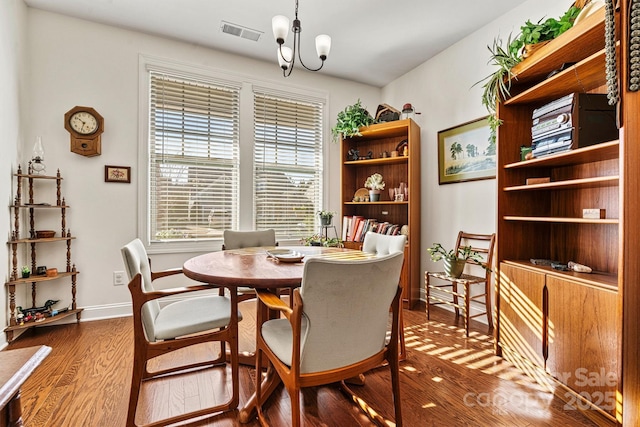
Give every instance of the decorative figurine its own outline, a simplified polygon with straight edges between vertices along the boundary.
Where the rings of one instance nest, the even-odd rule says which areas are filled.
[[[31,320],[36,314],[41,313],[50,313],[52,306],[59,302],[59,300],[47,300],[44,305],[45,306],[40,307],[28,308],[23,308],[20,306],[16,307],[19,313],[21,313],[24,317],[24,322]]]

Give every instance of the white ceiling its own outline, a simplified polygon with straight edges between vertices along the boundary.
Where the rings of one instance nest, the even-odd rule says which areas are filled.
[[[316,35],[326,33],[332,37],[332,49],[321,73],[333,76],[382,87],[496,18],[527,0],[461,0],[455,1],[425,0],[300,0],[298,16],[302,27],[302,58],[308,66],[315,67],[320,62],[315,53],[314,40]],[[277,67],[276,44],[271,31],[271,18],[279,13],[293,19],[296,0],[25,0],[28,6],[101,23],[167,37],[245,56],[272,62]],[[257,42],[223,33],[220,28],[222,21],[264,32]],[[291,45],[292,35],[290,31],[287,45]]]

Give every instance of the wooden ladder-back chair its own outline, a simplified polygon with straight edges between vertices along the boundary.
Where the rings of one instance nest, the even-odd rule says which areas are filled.
[[[389,254],[399,252],[404,253],[406,242],[406,236],[402,235],[387,235],[371,232],[367,232],[363,242],[362,252],[373,253],[379,256],[385,256]],[[400,360],[406,360],[406,350],[404,332],[404,319],[402,305],[401,303],[399,314],[399,318]]]
[[[132,297],[134,332],[134,357],[131,388],[127,420],[127,427],[137,426],[135,420],[139,397],[143,381],[171,374],[177,375],[181,373],[190,372],[197,368],[220,367],[226,370],[226,343],[230,348],[230,356],[232,391],[230,399],[213,407],[195,410],[188,413],[175,415],[163,420],[150,422],[150,425],[159,426],[167,425],[206,415],[236,409],[239,403],[238,332],[238,322],[242,318],[237,308],[237,297],[234,289],[229,289],[229,296],[210,295],[187,298],[161,306],[158,298],[181,295],[196,291],[211,289],[211,286],[197,284],[179,288],[154,290],[153,281],[160,278],[183,273],[181,269],[153,272],[144,246],[138,238],[121,248],[124,262],[130,281],[128,286]],[[208,342],[220,342],[220,355],[214,360],[188,364],[150,372],[147,362],[157,357],[190,346],[201,344]]]
[[[481,276],[477,275],[465,274],[458,278],[449,277],[443,272],[425,272],[425,283],[427,320],[430,320],[430,304],[445,304],[453,306],[455,310],[456,318],[460,315],[460,310],[463,311],[465,326],[465,335],[469,337],[469,320],[486,314],[489,330],[493,330],[491,290],[491,271],[493,259],[493,252],[495,241],[495,234],[476,234],[460,231],[457,238],[455,250],[458,254],[458,249],[468,246],[485,260],[482,263],[485,274]],[[471,301],[478,301],[485,306],[485,311],[472,315],[470,315]],[[446,300],[438,295],[432,295],[435,290],[451,295],[452,300]],[[472,294],[472,285],[485,285],[480,294]],[[473,261],[467,259],[467,264],[476,265]],[[434,282],[433,278],[441,280]],[[461,305],[459,299],[465,302]],[[478,269],[483,268],[477,265]]]
[[[263,395],[261,368],[264,355],[268,360],[267,376],[277,374],[282,380],[290,396],[292,426],[300,427],[300,388],[340,382],[340,387],[357,402],[362,402],[345,384],[345,380],[382,365],[386,361],[390,367],[396,426],[402,426],[398,353],[398,320],[402,288],[398,286],[403,260],[403,253],[360,260],[342,260],[310,257],[305,263],[301,287],[294,291],[292,308],[272,293],[258,290],[258,327],[256,357],[256,404],[260,421],[268,425],[262,406],[268,397]],[[386,423],[374,410],[364,411],[379,423]],[[390,309],[392,313],[391,339],[387,341],[388,315]],[[277,310],[286,318],[269,317],[269,310]],[[265,395],[273,389],[265,388]]]

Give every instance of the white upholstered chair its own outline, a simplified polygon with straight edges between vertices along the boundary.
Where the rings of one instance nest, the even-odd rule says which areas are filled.
[[[339,382],[341,387],[352,396],[356,396],[346,385],[344,380],[381,366],[386,360],[391,371],[392,392],[394,403],[396,425],[402,426],[399,378],[398,355],[398,315],[400,308],[401,289],[398,285],[403,259],[403,252],[389,255],[361,260],[341,260],[322,258],[309,258],[305,263],[301,287],[293,292],[293,307],[288,306],[272,293],[258,290],[258,325],[256,362],[257,372],[261,371],[263,356],[267,356],[269,371],[275,370],[289,392],[291,402],[292,426],[300,426],[300,388]],[[261,375],[256,375],[256,389],[258,416],[262,423],[268,424],[262,406],[266,398],[262,394]],[[280,311],[285,318],[268,320],[268,309]],[[389,309],[392,313],[392,339],[386,340]],[[365,411],[379,422],[385,422],[373,411]]]
[[[222,250],[247,248],[250,247],[263,247],[276,246],[277,244],[275,234],[275,230],[271,229],[265,230],[242,231],[228,230],[223,230],[223,243]]]
[[[369,231],[366,234],[363,243],[362,251],[369,253],[374,253],[378,255],[387,255],[391,253],[401,252],[404,253],[406,241],[406,236],[402,235],[385,235]]]
[[[375,254],[381,256],[399,252],[404,253],[406,241],[406,236],[402,235],[385,235],[369,231],[366,234],[363,243],[362,251]],[[404,332],[404,323],[402,306],[402,302],[399,317],[400,360],[406,360],[406,350]]]
[[[230,399],[213,407],[196,410],[154,422],[154,426],[166,425],[209,414],[235,409],[239,403],[237,325],[241,317],[237,308],[237,297],[235,291],[230,291],[228,296],[209,295],[187,298],[162,306],[157,299],[169,296],[181,295],[211,288],[205,285],[196,285],[172,289],[154,290],[153,280],[168,276],[182,273],[181,269],[153,272],[144,246],[139,239],[135,239],[121,249],[126,270],[130,279],[128,286],[132,297],[134,332],[134,357],[131,388],[127,420],[127,427],[136,426],[136,410],[143,381],[171,374],[178,374],[198,368],[220,366],[226,370],[226,342],[230,348],[230,358],[232,385],[232,391]],[[161,355],[186,347],[211,341],[220,342],[220,356],[214,360],[173,367],[157,371],[149,371],[148,362]]]
[[[223,241],[222,250],[227,250],[240,249],[254,247],[268,247],[277,246],[275,234],[275,230],[271,229],[265,230],[240,231],[230,230],[223,230]],[[253,288],[247,287],[238,287],[237,291],[240,302],[255,298],[255,292]]]

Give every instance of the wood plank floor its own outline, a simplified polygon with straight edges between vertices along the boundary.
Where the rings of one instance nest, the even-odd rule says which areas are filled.
[[[432,312],[432,320],[428,323],[423,309],[405,312],[405,329],[408,357],[401,365],[401,389],[404,426],[550,426],[595,426],[577,410],[565,407],[565,403],[544,391],[514,367],[493,354],[493,342],[484,325],[472,322],[472,335],[465,339],[461,321],[456,325],[454,314],[435,307]],[[124,426],[130,385],[133,340],[131,318],[115,319],[32,329],[8,346],[7,350],[43,344],[51,346],[53,351],[22,388],[23,417],[27,427]],[[139,408],[139,421],[153,420],[168,414],[211,404],[227,396],[230,389],[229,371],[210,370],[176,378],[153,381],[145,384]],[[305,426],[373,426],[366,416],[335,387],[325,386],[303,391],[303,421]],[[356,391],[383,417],[393,421],[393,409],[388,368],[381,368],[366,374],[366,384]],[[288,393],[280,386],[269,401],[266,411],[271,426],[290,426]],[[237,413],[232,412],[185,424],[192,426],[259,426],[257,421],[241,425],[236,419]],[[241,349],[251,350],[253,303],[242,303],[243,316]],[[255,369],[243,366],[240,373],[240,401],[245,403],[254,388]],[[203,347],[196,356],[205,357],[216,349]]]

